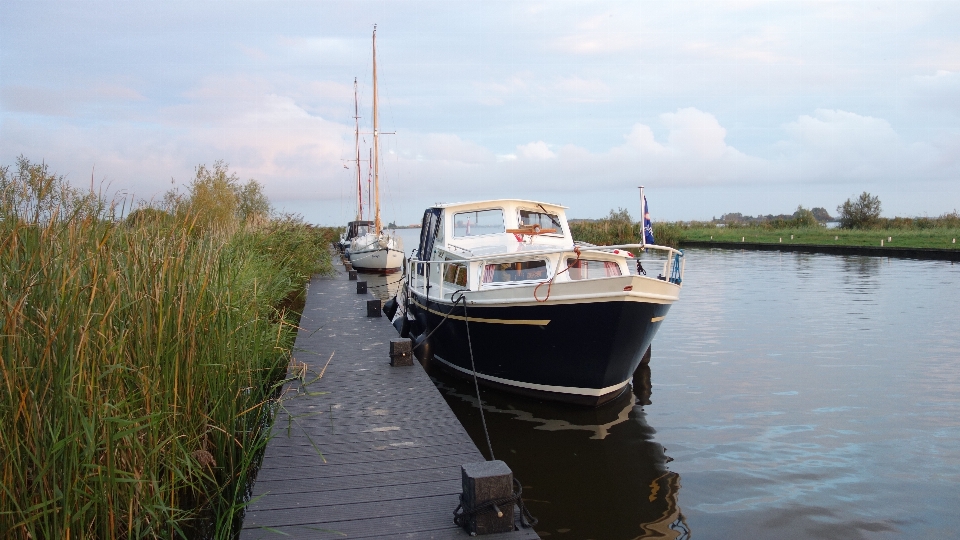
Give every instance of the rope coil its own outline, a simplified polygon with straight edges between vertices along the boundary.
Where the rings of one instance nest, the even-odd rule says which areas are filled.
[[[560,275],[570,270],[570,264],[562,271],[558,272],[562,257],[558,258],[557,267],[553,276],[548,280],[542,282],[537,285],[534,290],[534,297],[536,301],[542,303],[548,301],[554,280]],[[542,300],[538,298],[537,293],[538,289],[544,284],[548,285],[546,297]],[[580,260],[581,254],[580,246],[575,246],[574,251],[576,254],[576,259],[573,263],[575,267]]]
[[[520,511],[520,518],[522,526],[526,528],[532,528],[538,524],[538,520],[527,509],[522,498],[522,487],[518,479],[514,478],[513,482],[515,487],[514,493],[509,496],[482,502],[473,507],[467,507],[464,503],[462,493],[460,497],[460,503],[454,512],[454,523],[460,527],[467,528],[470,518],[482,514],[496,512],[499,518],[503,516],[500,507],[510,507],[516,504]]]

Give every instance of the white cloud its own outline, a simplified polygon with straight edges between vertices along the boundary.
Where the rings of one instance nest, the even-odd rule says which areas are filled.
[[[517,154],[521,159],[534,160],[545,160],[555,158],[556,154],[552,151],[551,151],[546,143],[542,141],[538,141],[523,145],[517,146]]]
[[[960,114],[960,71],[937,70],[933,75],[915,76],[908,81],[908,87],[911,91],[916,105],[925,109],[946,110],[951,111],[955,114]]]
[[[475,82],[474,85],[478,93],[478,100],[481,104],[491,106],[498,106],[503,105],[506,101],[519,95],[527,94],[530,91],[532,75],[529,73],[518,73],[496,82]]]
[[[353,77],[370,78],[370,27],[362,20],[373,13],[381,24],[383,118],[398,135],[383,138],[398,154],[387,154],[386,170],[411,194],[476,192],[479,197],[552,188],[580,195],[635,186],[638,181],[693,192],[742,185],[750,198],[761,184],[784,193],[813,183],[849,185],[871,182],[912,186],[957,184],[960,155],[960,51],[958,2],[797,2],[698,0],[679,2],[570,1],[514,4],[467,2],[452,10],[436,5],[329,3],[290,4],[281,0],[268,6],[237,8],[215,4],[159,21],[137,4],[101,13],[67,8],[57,3],[27,3],[10,12],[0,102],[0,159],[7,164],[19,153],[47,161],[63,172],[85,178],[91,166],[116,184],[146,195],[166,188],[171,176],[186,182],[197,164],[223,158],[243,176],[263,180],[271,197],[326,201],[352,185],[342,163],[353,155]],[[931,196],[928,204],[957,206],[960,187]],[[51,41],[40,27],[98,28],[97,32],[64,33]],[[370,88],[361,86],[361,116],[368,116]],[[291,5],[303,16],[290,19]],[[918,201],[914,213],[929,210]]]
[[[694,108],[686,108],[673,113],[665,113],[660,115],[662,123],[670,130],[668,138],[669,146],[677,152],[690,158],[701,159],[717,159],[729,152],[737,152],[725,144],[726,132],[713,115],[698,110]]]
[[[796,173],[809,180],[839,182],[848,181],[902,181],[909,178],[941,179],[946,170],[936,170],[930,167],[937,159],[938,150],[927,143],[906,143],[886,120],[839,110],[817,109],[813,116],[802,115],[796,121],[785,124],[784,129],[789,137],[777,145],[788,154],[787,163],[797,163]]]

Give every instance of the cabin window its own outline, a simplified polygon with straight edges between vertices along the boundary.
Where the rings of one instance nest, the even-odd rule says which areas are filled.
[[[511,262],[491,264],[487,264],[484,269],[483,283],[495,283],[547,279],[547,274],[546,261],[540,260],[532,260],[534,261]]]
[[[553,229],[558,234],[563,234],[563,230],[558,215],[549,213],[536,211],[520,210],[520,221],[521,227],[531,227],[535,225],[539,226],[541,230],[548,230]]]
[[[566,260],[569,271],[570,279],[574,280],[589,279],[607,277],[615,277],[621,275],[621,270],[619,264],[613,261],[606,261],[579,259],[579,260],[571,258]]]
[[[443,228],[447,225],[443,221],[443,214],[440,214],[440,216],[437,220],[437,231],[436,238],[434,241],[434,245],[438,245],[443,246]]]
[[[465,264],[457,263],[449,263],[445,265],[443,278],[445,282],[454,284],[463,287],[467,287],[467,267]]]
[[[503,213],[502,209],[495,209],[457,213],[454,216],[454,237],[465,237],[492,234],[505,232]]]

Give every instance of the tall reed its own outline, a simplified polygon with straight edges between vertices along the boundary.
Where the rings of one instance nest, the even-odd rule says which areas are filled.
[[[116,210],[96,196],[75,193],[59,178],[21,158],[16,172],[0,168],[0,537],[17,539],[74,538],[232,537],[240,522],[250,474],[254,472],[270,418],[272,388],[285,371],[294,334],[290,316],[281,306],[301,289],[311,273],[324,269],[327,237],[290,218],[255,230],[197,230],[195,214],[175,217],[158,209],[145,219],[119,221]]]
[[[641,242],[643,233],[643,225],[628,220],[612,219],[607,218],[595,221],[573,221],[569,223],[572,235],[575,240],[591,243],[597,245],[611,245],[636,244]],[[654,223],[653,226],[655,242],[659,245],[678,247],[680,238],[680,231],[668,224]]]

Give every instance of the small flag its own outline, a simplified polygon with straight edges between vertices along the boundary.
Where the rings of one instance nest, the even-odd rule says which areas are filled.
[[[652,224],[649,212],[648,204],[645,196],[644,197],[644,210],[643,214],[644,232],[645,244],[656,244],[654,237],[653,231]]]

